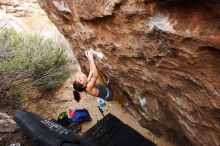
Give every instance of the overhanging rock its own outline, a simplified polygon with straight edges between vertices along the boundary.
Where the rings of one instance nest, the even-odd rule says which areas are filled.
[[[178,145],[183,144],[188,145],[206,145],[215,146],[220,145],[220,75],[220,19],[219,15],[220,6],[219,2],[214,0],[207,2],[203,0],[189,1],[165,1],[159,0],[150,2],[139,0],[135,1],[129,0],[125,1],[113,0],[80,0],[76,1],[64,0],[55,1],[41,0],[37,0],[50,19],[57,27],[62,34],[68,39],[77,58],[83,70],[86,71],[89,69],[84,51],[88,48],[93,47],[97,51],[102,52],[107,60],[96,60],[99,70],[111,80],[115,92],[124,93],[132,102],[134,106],[132,110],[141,124],[143,126],[149,129],[158,136],[166,136],[170,141],[174,142]]]

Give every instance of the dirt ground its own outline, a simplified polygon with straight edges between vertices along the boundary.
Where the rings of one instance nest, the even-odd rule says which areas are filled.
[[[80,102],[76,102],[74,99],[72,91],[72,81],[74,78],[74,74],[71,78],[66,81],[66,83],[55,92],[53,92],[46,94],[43,98],[30,100],[24,104],[24,108],[41,116],[48,119],[57,119],[58,116],[60,112],[67,111],[71,108],[86,108],[89,112],[91,116],[92,120],[91,122],[83,123],[82,125],[82,129],[81,133],[85,133],[84,132],[95,124],[103,117],[97,106],[98,106],[98,102],[97,100],[98,98],[90,96],[85,93],[81,93],[82,98],[81,98]],[[154,135],[149,131],[146,129],[141,127],[134,117],[127,113],[117,101],[112,101],[110,102],[106,102],[106,106],[103,108],[104,114],[105,116],[109,113],[113,114],[126,124],[133,128],[140,133],[140,134],[149,139],[155,143],[159,146],[172,146],[172,144],[171,144],[163,138],[159,138]]]

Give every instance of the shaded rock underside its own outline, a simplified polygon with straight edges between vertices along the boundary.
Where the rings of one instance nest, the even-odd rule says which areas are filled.
[[[39,4],[45,11],[50,19],[57,27],[62,34],[68,39],[77,58],[84,72],[88,72],[89,67],[84,52],[87,48],[92,47],[101,52],[105,55],[105,59],[97,59],[96,62],[100,72],[109,78],[113,86],[114,91],[122,95],[132,102],[134,106],[132,110],[137,119],[143,127],[149,129],[158,136],[164,136],[178,145],[206,145],[215,146],[220,145],[220,56],[220,3],[216,0],[206,2],[205,0],[192,1],[174,1],[110,0],[80,0],[76,1],[66,0],[38,0]]]

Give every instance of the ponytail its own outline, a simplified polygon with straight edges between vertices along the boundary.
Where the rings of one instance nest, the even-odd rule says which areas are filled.
[[[74,96],[74,99],[78,102],[79,102],[81,98],[80,99],[80,95],[78,91],[74,90],[73,92]]]
[[[73,84],[74,92],[73,90],[74,98],[77,102],[79,102],[81,98],[80,97],[79,91],[80,92],[85,91],[85,88],[83,88],[82,84],[81,84],[76,81],[74,81]]]

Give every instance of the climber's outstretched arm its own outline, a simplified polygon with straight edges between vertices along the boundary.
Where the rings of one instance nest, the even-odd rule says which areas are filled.
[[[86,90],[91,91],[93,88],[95,84],[98,77],[98,73],[97,69],[93,56],[93,51],[91,50],[89,51],[88,51],[86,55],[90,63],[90,67],[92,74],[92,76],[87,85],[87,86]]]
[[[90,81],[93,75],[93,74],[90,61],[88,60],[89,61],[89,65],[90,71],[88,77],[88,81]]]

